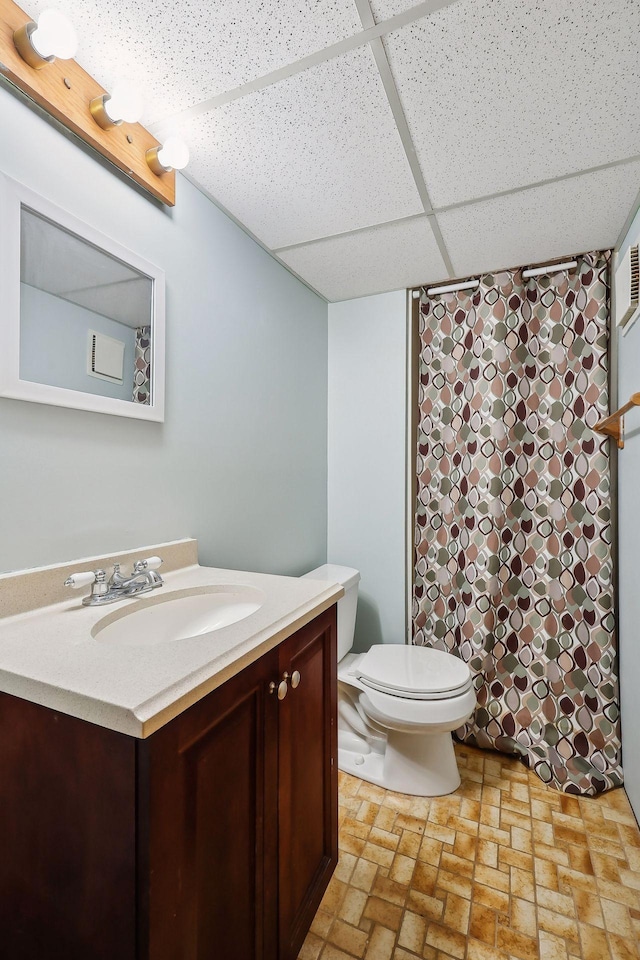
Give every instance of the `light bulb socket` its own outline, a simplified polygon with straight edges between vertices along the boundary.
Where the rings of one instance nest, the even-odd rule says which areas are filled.
[[[148,165],[152,172],[157,176],[161,176],[172,171],[173,167],[165,167],[159,160],[158,155],[163,145],[158,145],[147,150],[145,154],[145,158]]]
[[[13,38],[15,47],[23,60],[34,69],[38,70],[55,61],[56,57],[52,56],[44,58],[36,51],[31,42],[31,36],[37,28],[37,24],[33,21],[29,21],[14,32]]]
[[[122,120],[114,121],[108,114],[105,107],[110,98],[110,94],[106,94],[93,98],[90,102],[90,111],[92,116],[95,121],[102,129],[107,130],[122,124]]]

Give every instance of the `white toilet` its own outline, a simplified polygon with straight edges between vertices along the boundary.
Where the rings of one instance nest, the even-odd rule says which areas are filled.
[[[477,705],[469,667],[454,655],[430,648],[396,644],[376,644],[365,654],[350,654],[354,636],[359,572],[352,568],[329,564],[311,570],[304,577],[341,583],[346,595],[338,601],[338,723],[339,769],[393,791],[420,796],[441,796],[455,791],[461,782],[450,733],[470,717]]]

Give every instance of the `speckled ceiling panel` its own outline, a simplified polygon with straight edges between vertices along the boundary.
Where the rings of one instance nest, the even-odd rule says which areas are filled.
[[[418,285],[446,277],[446,269],[442,260],[427,216],[399,223],[390,224],[343,237],[336,237],[282,252],[279,256],[296,272],[331,301],[341,300]]]
[[[286,246],[422,212],[423,208],[369,47],[361,47],[192,120],[188,136],[192,147],[191,175],[269,247]]]
[[[370,6],[376,22],[379,23],[405,11],[416,5],[419,0],[370,0]]]
[[[177,4],[172,0],[139,0],[134,4],[126,4],[119,0],[55,0],[54,6],[68,14],[76,26],[80,39],[77,60],[108,89],[118,76],[130,77],[145,88],[147,108],[143,122],[149,122],[249,81],[362,30],[354,0],[311,0],[301,3],[296,0],[216,0],[212,4],[199,0]],[[24,8],[32,17],[52,5],[50,0],[27,0]]]
[[[438,215],[438,221],[453,261],[456,275],[461,276],[546,260],[587,250],[608,248],[614,244],[636,197],[640,180],[640,165],[639,161],[455,209]]]
[[[634,0],[515,0],[463,0],[389,35],[384,41],[433,205],[440,206],[505,190],[631,156],[640,152],[640,63],[637,40],[640,35],[640,2]]]

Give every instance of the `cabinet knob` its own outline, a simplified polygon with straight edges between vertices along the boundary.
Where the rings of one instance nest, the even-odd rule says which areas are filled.
[[[301,676],[299,671],[295,670],[291,677],[291,685],[295,690],[299,685],[301,680]]]
[[[287,680],[286,677],[277,684],[275,681],[270,682],[268,690],[270,695],[277,692],[277,696],[280,701],[286,697],[288,689]]]

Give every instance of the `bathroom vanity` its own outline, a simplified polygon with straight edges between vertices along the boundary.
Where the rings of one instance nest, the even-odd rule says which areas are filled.
[[[7,667],[19,655],[16,634],[63,613],[57,605],[36,613],[0,619],[0,830],[0,927],[3,949],[13,960],[205,960],[294,960],[337,862],[336,669],[336,603],[342,588],[325,583],[190,567],[167,577],[166,588],[188,590],[230,578],[265,592],[263,607],[244,621],[198,638],[203,666],[160,690],[157,678],[168,673],[166,644],[144,647],[144,653],[129,644],[118,651],[124,668],[118,681],[111,677],[111,702],[96,703],[93,722],[88,694],[98,677],[85,676],[85,691],[66,690],[68,710],[60,710],[62,671],[46,685],[30,676],[13,685]],[[102,622],[106,611],[79,610],[77,597],[65,606],[67,629],[75,638],[65,647],[60,624],[48,639],[69,657],[81,650],[89,621]],[[155,660],[157,696],[125,710],[122,701],[136,671]],[[105,666],[115,652],[106,645],[108,657],[98,648],[96,666]],[[186,640],[184,670],[199,644]],[[270,592],[277,598],[268,613]]]

